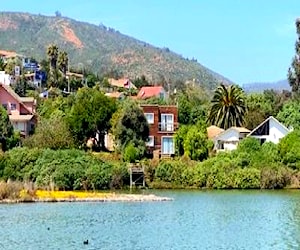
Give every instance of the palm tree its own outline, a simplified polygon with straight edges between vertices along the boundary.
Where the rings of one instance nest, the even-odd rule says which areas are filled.
[[[58,47],[56,45],[52,44],[53,45],[49,45],[47,49],[47,53],[50,64],[50,70],[56,70],[57,66],[58,51]]]
[[[242,126],[244,122],[244,117],[247,109],[244,97],[244,92],[239,86],[235,85],[226,86],[222,83],[215,91],[213,98],[211,102],[212,104],[209,115],[208,120],[212,123],[210,124],[216,125],[224,129],[227,129],[233,126]]]
[[[57,85],[57,77],[58,79],[57,70],[57,64],[58,52],[58,48],[56,45],[52,44],[53,45],[49,45],[47,49],[47,53],[50,65],[50,69],[48,81],[48,85],[51,87],[56,87]]]
[[[60,51],[58,55],[58,59],[57,61],[59,70],[63,73],[64,78],[66,77],[66,73],[68,68],[68,56],[67,52],[63,51]]]

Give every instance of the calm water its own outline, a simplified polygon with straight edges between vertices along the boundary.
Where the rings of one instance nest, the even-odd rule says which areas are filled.
[[[203,249],[300,249],[300,191],[176,191],[174,192],[156,192],[161,195],[174,197],[174,201],[170,202],[152,203],[63,203],[0,205],[0,249],[64,249]],[[82,244],[85,239],[90,240],[88,245]]]

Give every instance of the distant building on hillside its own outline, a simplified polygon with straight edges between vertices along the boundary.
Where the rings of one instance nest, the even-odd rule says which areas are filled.
[[[116,80],[117,79],[112,78],[108,78],[108,81],[111,87],[119,88],[132,89],[137,89],[135,85],[127,78],[124,78]]]

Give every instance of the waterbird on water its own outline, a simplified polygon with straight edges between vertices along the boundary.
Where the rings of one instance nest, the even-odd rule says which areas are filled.
[[[88,244],[88,240],[86,240],[82,242],[84,243],[82,244],[87,245]]]

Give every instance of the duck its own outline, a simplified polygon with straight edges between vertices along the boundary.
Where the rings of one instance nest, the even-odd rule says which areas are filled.
[[[84,241],[83,242],[84,245],[88,245],[88,240],[86,240]]]

